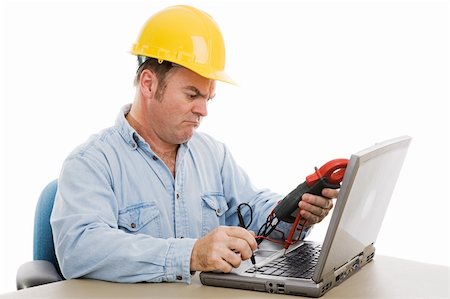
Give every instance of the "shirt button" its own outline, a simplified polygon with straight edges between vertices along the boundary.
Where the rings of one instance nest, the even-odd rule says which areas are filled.
[[[176,277],[177,280],[182,280],[182,276],[178,275]]]
[[[221,209],[219,208],[216,209],[216,214],[219,215],[221,211]]]
[[[136,228],[136,224],[135,223],[131,223],[131,228],[134,228],[132,229]]]
[[[158,157],[154,155],[152,158],[154,161],[158,160]]]
[[[179,193],[178,194],[177,192],[176,197],[178,200],[180,196],[179,197]]]

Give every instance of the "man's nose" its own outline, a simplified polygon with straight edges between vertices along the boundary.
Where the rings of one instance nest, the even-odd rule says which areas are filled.
[[[199,99],[195,101],[194,102],[194,103],[192,111],[195,114],[197,114],[203,117],[207,116],[208,112],[207,110],[208,100],[206,99]]]

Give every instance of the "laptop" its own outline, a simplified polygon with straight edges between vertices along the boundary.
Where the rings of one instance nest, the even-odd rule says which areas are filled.
[[[240,267],[229,273],[215,272],[200,272],[200,279],[203,285],[243,289],[273,293],[314,297],[319,297],[338,285],[356,273],[374,258],[375,250],[374,245],[410,143],[412,137],[406,136],[401,136],[377,144],[351,155],[343,179],[341,189],[337,198],[325,237],[322,243],[307,241],[300,242],[290,247],[287,251],[279,245],[268,241],[263,241],[255,252],[256,268],[248,260],[241,263]]]

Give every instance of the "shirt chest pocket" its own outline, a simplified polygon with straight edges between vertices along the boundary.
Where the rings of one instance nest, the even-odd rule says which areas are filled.
[[[120,211],[119,212],[119,216],[118,223],[119,229],[129,233],[138,234],[138,233],[150,235],[154,237],[161,237],[161,226],[160,213],[155,203],[141,203],[141,204],[130,206]]]
[[[229,208],[224,196],[219,193],[211,193],[202,195],[202,235],[205,235],[213,229],[221,225],[226,225],[226,217],[225,213],[227,212]]]

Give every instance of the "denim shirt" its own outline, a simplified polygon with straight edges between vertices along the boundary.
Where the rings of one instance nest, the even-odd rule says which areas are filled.
[[[117,282],[164,281],[183,281],[189,283],[191,279],[190,268],[191,251],[196,240],[220,225],[238,226],[237,206],[245,201],[253,208],[253,222],[248,229],[257,231],[277,203],[282,197],[265,189],[256,189],[245,172],[237,165],[226,146],[206,134],[196,132],[189,141],[179,146],[176,159],[176,173],[174,177],[168,168],[149,146],[128,123],[125,117],[132,105],[127,105],[121,111],[114,126],[102,131],[74,150],[64,162],[58,181],[58,188],[51,219],[56,254],[63,274],[67,278],[84,277]],[[246,224],[250,221],[249,209],[244,209]]]

